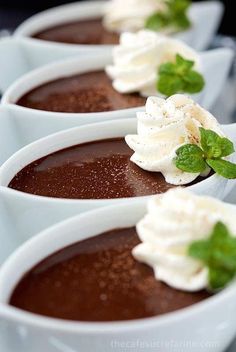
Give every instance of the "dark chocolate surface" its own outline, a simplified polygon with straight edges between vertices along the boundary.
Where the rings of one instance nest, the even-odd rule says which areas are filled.
[[[82,321],[110,321],[135,319],[155,316],[186,307],[209,297],[209,293],[205,291],[194,293],[188,293],[176,290],[155,279],[151,268],[135,260],[131,252],[132,248],[139,243],[135,228],[114,230],[77,243],[65,248],[45,259],[24,276],[15,289],[10,300],[10,304],[17,307],[34,313],[57,318]]]
[[[92,72],[86,73],[63,78],[50,82],[44,84],[30,91],[20,98],[16,104],[22,106],[40,110],[57,112],[80,113],[102,112],[111,111],[135,107],[139,107],[145,105],[146,99],[136,93],[130,94],[121,94],[114,90],[110,80],[104,71],[96,71]]]
[[[33,35],[32,37],[38,39],[55,42],[65,43],[72,44],[89,44],[96,45],[103,44],[107,45],[112,44],[119,44],[119,35],[115,33],[107,31],[104,27],[100,18],[96,18],[98,19],[93,19],[71,22],[51,27]]]
[[[160,173],[148,172],[143,170],[129,160],[133,152],[128,146],[123,138],[117,139],[109,139],[77,145],[54,153],[40,159],[23,168],[14,178],[10,183],[8,187],[21,191],[37,195],[60,198],[83,199],[104,199],[113,198],[134,197],[162,193],[175,186],[168,184]]]

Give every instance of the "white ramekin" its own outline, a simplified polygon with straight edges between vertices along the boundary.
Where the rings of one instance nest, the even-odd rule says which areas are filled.
[[[78,126],[99,122],[132,117],[136,117],[136,112],[145,108],[141,107],[113,111],[92,113],[69,113],[51,112],[23,107],[16,105],[18,99],[31,90],[45,83],[61,78],[77,74],[95,71],[104,69],[106,65],[111,62],[111,55],[103,53],[88,57],[72,58],[59,62],[49,64],[41,68],[35,70],[25,75],[12,84],[2,97],[1,105],[8,109],[10,113],[14,115],[14,119],[19,126],[20,129],[25,130],[26,127],[30,132],[26,141],[28,143],[55,132]],[[226,64],[226,69],[223,74],[225,80],[228,72],[231,60],[231,53],[223,53],[220,57],[221,64]],[[223,82],[219,82],[222,86]],[[215,55],[215,60],[218,60]]]
[[[21,96],[40,85],[56,79],[76,74],[98,70],[102,70],[111,60],[111,55],[103,53],[95,56],[75,58],[71,58],[64,61],[46,65],[45,67],[39,68],[29,73],[16,81],[5,93],[2,98],[2,105],[17,126],[20,134],[24,136],[25,145],[37,139],[58,131],[77,126],[104,121],[127,118],[136,116],[136,111],[144,109],[144,107],[119,110],[107,112],[89,113],[66,113],[50,112],[22,107],[15,104]],[[205,89],[199,94],[193,95],[193,99],[199,102],[202,106],[208,110],[215,102],[224,86],[226,80],[233,60],[233,51],[223,48],[205,52],[200,54],[202,69],[206,82]]]
[[[128,134],[136,133],[136,125],[137,123],[135,119],[126,119],[128,120],[106,122],[84,126],[60,132],[56,134],[46,137],[31,144],[18,151],[3,164],[0,169],[0,198],[12,221],[15,231],[20,242],[24,241],[43,229],[57,222],[69,217],[92,209],[114,204],[127,203],[138,201],[140,197],[134,198],[91,200],[80,199],[76,200],[52,198],[32,195],[14,190],[7,187],[9,183],[13,178],[23,167],[36,160],[51,153],[77,144],[109,138],[123,137]],[[214,175],[188,188],[198,194],[204,194],[223,199],[225,195],[228,180],[216,175]],[[234,136],[234,141],[236,141],[236,124],[224,126],[224,130],[229,137]],[[144,197],[145,199],[150,197]]]
[[[17,78],[35,68],[53,61],[76,55],[83,56],[90,54],[96,55],[97,53],[110,52],[112,47],[108,45],[83,45],[67,44],[51,42],[30,38],[32,34],[49,26],[60,24],[76,20],[100,17],[103,12],[103,7],[106,1],[84,1],[65,5],[42,12],[32,17],[19,26],[11,39],[0,40],[0,49],[1,53],[0,60],[1,73],[0,88],[3,92]],[[190,16],[194,25],[191,29],[176,36],[178,38],[183,40],[188,44],[197,50],[202,50],[206,49],[211,41],[213,36],[217,29],[221,20],[223,12],[223,5],[218,1],[206,1],[193,4],[190,10]]]
[[[21,277],[37,263],[56,251],[76,242],[115,228],[129,227],[134,226],[145,213],[146,203],[140,200],[139,202],[113,206],[95,210],[68,220],[47,230],[30,240],[15,252],[0,269],[0,341],[4,352],[40,352],[44,351],[51,352],[59,351],[64,352],[109,352],[113,351],[124,352],[132,350],[136,352],[140,351],[183,352],[195,351],[210,352],[223,352],[235,335],[236,329],[236,283],[232,284],[221,292],[201,302],[184,309],[158,317],[122,322],[94,323],[74,322],[40,316],[11,307],[8,303],[11,293]]]

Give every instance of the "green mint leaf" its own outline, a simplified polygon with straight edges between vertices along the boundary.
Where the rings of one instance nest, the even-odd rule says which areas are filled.
[[[188,29],[191,25],[191,23],[188,17],[187,12],[188,9],[191,3],[190,1],[186,0],[173,0],[175,1],[171,1],[170,7],[170,11],[173,22],[173,26],[179,29],[180,30],[184,30]]]
[[[174,21],[173,20],[174,27],[179,28],[181,30],[185,30],[191,27],[191,23],[186,14],[180,14],[180,15],[176,17]]]
[[[176,156],[173,160],[177,168],[185,172],[196,173],[201,173],[209,167],[214,170],[214,172],[223,177],[229,179],[236,179],[236,164],[223,159],[222,158],[231,154],[235,151],[233,143],[229,139],[225,137],[220,137],[217,133],[213,131],[208,129],[200,128],[200,140],[201,148],[194,144],[187,144],[180,147],[176,152]],[[164,81],[163,85],[167,83]]]
[[[168,63],[164,63],[160,65],[159,72],[160,75],[164,74],[171,75],[175,75],[176,73],[176,66],[175,64],[171,62],[166,62]]]
[[[170,96],[174,94],[183,92],[192,93],[197,93],[201,91],[204,87],[205,83],[203,76],[198,72],[193,70],[192,68],[194,65],[194,61],[188,60],[182,57],[181,55],[177,54],[175,63],[169,62],[164,63],[159,67],[158,74],[157,88],[159,92],[166,96]]]
[[[219,290],[223,288],[234,278],[235,274],[233,271],[228,271],[223,269],[217,268],[211,268],[209,271],[209,285],[212,290],[215,291]]]
[[[192,257],[194,258],[202,261],[205,262],[208,260],[208,257],[210,249],[210,245],[211,245],[210,241],[194,241],[189,247],[188,254]]]
[[[221,222],[217,222],[214,228],[214,230],[212,234],[212,240],[214,243],[215,244],[220,244],[223,240],[225,238],[231,235],[228,229],[225,224]]]
[[[211,245],[218,249],[212,254],[211,263],[216,268],[218,267],[218,263],[221,263],[219,267],[232,271],[236,271],[236,238],[232,237],[226,226],[223,223],[219,222],[215,225],[215,230],[212,235],[211,241]]]
[[[181,55],[177,54],[176,55],[176,67],[179,74],[184,73],[190,69],[194,66],[194,61],[188,60],[182,57]]]
[[[159,31],[163,28],[167,26],[169,21],[168,22],[168,18],[163,14],[159,13],[156,13],[147,18],[145,25],[145,28],[155,31]]]
[[[174,162],[177,168],[185,172],[195,173],[199,173],[203,172],[206,168],[207,166],[204,159],[203,155],[203,151],[196,145],[191,144],[187,144],[182,146],[176,151],[176,157],[174,160]]]
[[[185,85],[184,86],[184,91],[190,93],[190,94],[194,94],[200,92],[201,92],[205,85],[205,81],[202,75],[196,71],[192,70],[191,70],[185,74],[183,78],[184,80]]]
[[[228,138],[223,137],[223,139],[222,137],[220,141],[221,147],[221,157],[225,157],[230,155],[234,153],[235,152],[234,145]]]
[[[209,237],[205,240],[198,241],[194,242],[189,246],[188,253],[192,258],[202,261],[205,266],[208,267],[209,277],[208,276],[209,284],[210,288],[214,290],[220,289],[224,287],[235,277],[236,273],[236,240],[235,236],[232,236],[225,225],[221,222],[217,222],[212,232]]]
[[[188,17],[187,11],[191,3],[189,0],[166,0],[165,3],[166,9],[162,11],[155,13],[148,17],[145,24],[145,28],[156,31],[159,31],[165,28],[175,29],[176,31],[189,29],[188,28],[192,25]]]
[[[218,174],[223,177],[229,179],[235,179],[236,177],[236,164],[230,162],[222,159],[207,159],[206,161],[209,166]]]
[[[224,137],[220,137],[218,134],[211,130],[203,129],[205,128],[200,128],[201,142],[201,146],[205,153],[207,158],[209,159],[214,158],[219,158],[227,156],[233,153],[234,151],[234,146],[232,142],[228,139]]]
[[[189,7],[191,3],[190,1],[186,0],[169,0],[169,5],[172,13],[179,14],[185,13],[185,12]]]
[[[183,90],[183,82],[180,77],[173,75],[165,74],[161,74],[157,84],[157,89],[160,93],[164,95],[169,96],[173,95]]]
[[[200,128],[201,144],[202,149],[204,150],[205,154],[208,159],[221,157],[221,138],[217,133],[213,131],[208,129]]]

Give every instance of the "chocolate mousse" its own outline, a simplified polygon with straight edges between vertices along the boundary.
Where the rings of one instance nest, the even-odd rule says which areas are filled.
[[[84,113],[101,112],[117,110],[129,108],[138,107],[145,105],[146,99],[142,97],[137,93],[127,94],[121,94],[112,87],[112,83],[111,81],[104,71],[96,71],[62,78],[46,83],[28,92],[18,100],[16,104],[22,106],[39,110],[58,112],[79,113]]]
[[[161,173],[157,172],[149,172],[142,169],[132,162],[130,158],[133,152],[128,146],[123,138],[101,140],[77,145],[58,151],[33,162],[21,170],[13,179],[10,183],[9,187],[19,191],[36,195],[59,198],[82,199],[106,199],[145,196],[162,193],[175,186],[167,183]],[[203,177],[198,177],[193,183],[201,181]]]
[[[131,252],[134,247],[140,242],[134,227],[124,229],[118,229],[78,242],[55,253],[38,264],[23,277],[15,289],[10,299],[10,305],[34,313],[55,318],[82,321],[112,321],[138,319],[156,316],[186,307],[210,297],[209,293],[203,290],[196,293],[188,293],[174,289],[155,279],[153,271],[150,267],[135,260]]]
[[[100,18],[92,19],[76,21],[63,24],[51,27],[39,32],[34,34],[32,37],[38,39],[55,42],[65,43],[70,44],[84,44],[99,45],[103,44],[107,45],[112,44],[118,44],[119,40],[119,35],[115,33],[107,31],[103,25],[101,17]]]

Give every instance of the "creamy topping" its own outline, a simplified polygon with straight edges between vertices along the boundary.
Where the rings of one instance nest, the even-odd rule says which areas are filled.
[[[200,173],[193,173],[183,172],[175,166],[173,160],[176,155],[176,150],[181,146],[188,143],[195,144],[199,144],[200,140],[199,128],[202,127],[206,129],[210,129],[223,136],[220,126],[214,116],[205,110],[188,97],[184,95],[177,94],[165,100],[157,97],[148,97],[146,104],[146,112],[138,112],[137,117],[138,121],[137,126],[137,135],[127,135],[125,139],[130,148],[135,151],[130,160],[144,170],[155,172],[161,172],[165,178],[166,182],[175,185],[182,185],[190,183],[198,177]]]
[[[224,222],[232,233],[236,233],[236,225],[232,211],[227,205],[222,202],[209,197],[195,195],[184,189],[178,188],[170,190],[164,194],[152,198],[148,204],[148,211],[144,218],[137,225],[137,229],[138,235],[142,243],[137,246],[133,249],[133,254],[137,261],[143,262],[152,267],[156,278],[164,282],[174,288],[189,291],[197,291],[208,287],[208,269],[200,262],[188,256],[187,252],[190,244],[194,241],[208,238],[218,220]]]
[[[129,31],[133,32],[141,29],[145,27],[145,23],[148,17],[153,14],[157,12],[162,12],[166,10],[166,6],[165,1],[161,0],[112,0],[107,3],[105,7],[104,20],[103,22],[106,29],[110,31],[119,32]]]
[[[192,49],[185,44],[178,40],[169,38],[148,30],[143,30],[136,33],[123,33],[120,38],[120,44],[113,49],[113,65],[107,66],[106,71],[107,73],[113,81],[113,86],[119,93],[125,93],[140,92],[142,96],[157,95],[158,93],[156,88],[156,84],[158,79],[158,69],[160,65],[166,62],[175,62],[177,53],[187,59],[195,62],[195,68],[200,68],[200,59],[198,54]]]

